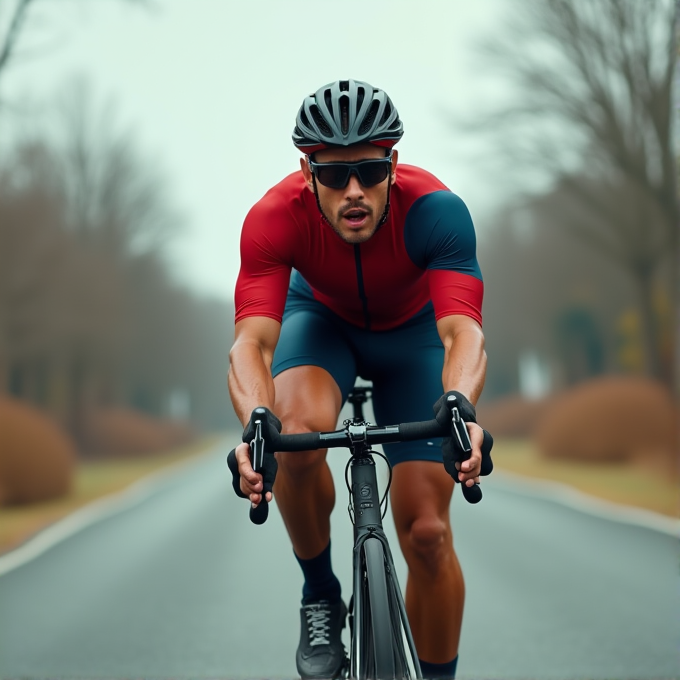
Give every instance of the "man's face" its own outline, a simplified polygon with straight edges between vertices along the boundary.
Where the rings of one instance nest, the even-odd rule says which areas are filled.
[[[362,243],[371,238],[377,229],[385,208],[387,200],[388,182],[394,182],[397,159],[397,152],[393,151],[392,169],[385,180],[371,187],[363,187],[355,173],[351,174],[348,184],[344,188],[335,189],[324,186],[317,179],[316,184],[321,209],[336,233],[346,242],[352,244]],[[385,157],[385,149],[371,144],[362,144],[344,148],[326,149],[315,153],[314,162],[319,163],[342,162],[355,162],[372,159],[381,159]],[[308,188],[313,191],[312,173],[305,157],[301,161],[301,166]]]

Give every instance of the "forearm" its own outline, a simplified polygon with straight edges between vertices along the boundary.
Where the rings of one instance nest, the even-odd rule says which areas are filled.
[[[249,420],[253,409],[259,406],[263,406],[273,410],[275,395],[274,383],[271,374],[271,358],[257,343],[244,342],[235,344],[230,353],[230,366],[228,378],[228,384],[233,407],[238,417],[245,427]]]
[[[465,395],[475,405],[484,387],[487,359],[484,347],[484,337],[480,327],[470,325],[464,329],[448,332],[444,338],[445,354],[442,376],[442,380],[444,391],[455,390]]]

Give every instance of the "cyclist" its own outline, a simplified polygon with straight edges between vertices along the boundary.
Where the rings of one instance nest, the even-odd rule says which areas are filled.
[[[245,428],[243,442],[252,441],[254,430],[252,410],[260,406],[271,410],[277,430],[288,433],[335,430],[339,412],[358,375],[373,382],[373,404],[378,424],[429,419],[444,407],[444,395],[455,393],[472,442],[472,456],[463,462],[451,440],[385,445],[385,452],[394,467],[391,498],[396,529],[408,569],[405,603],[424,677],[455,677],[464,595],[463,577],[454,549],[448,510],[455,482],[471,486],[480,478],[483,431],[475,422],[475,404],[483,387],[486,365],[481,319],[483,285],[477,260],[474,228],[465,203],[434,176],[417,167],[397,164],[398,152],[393,148],[403,135],[403,124],[387,93],[365,82],[341,79],[306,97],[297,115],[292,142],[304,155],[300,160],[301,171],[290,174],[266,193],[247,214],[241,236],[241,267],[235,291],[236,318],[235,339],[230,355],[229,389],[234,407]],[[295,660],[302,678],[336,677],[346,657],[341,637],[347,611],[330,559],[330,515],[336,495],[325,452],[278,453],[263,477],[252,470],[246,443],[235,448],[240,482],[236,491],[257,506],[264,492],[270,501],[272,488],[303,575],[300,642]]]

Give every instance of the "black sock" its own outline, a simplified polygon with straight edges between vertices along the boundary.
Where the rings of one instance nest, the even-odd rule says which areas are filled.
[[[419,660],[423,677],[426,679],[451,679],[455,678],[458,656],[456,656],[452,661],[442,664],[437,664]]]
[[[339,601],[341,597],[341,587],[339,581],[333,572],[331,564],[331,548],[329,542],[328,546],[316,557],[309,559],[302,559],[295,555],[302,570],[304,578],[303,595],[302,603],[307,604],[312,601],[327,600],[333,603]]]

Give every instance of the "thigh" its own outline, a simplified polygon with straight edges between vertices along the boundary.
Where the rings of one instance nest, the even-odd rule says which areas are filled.
[[[275,390],[275,412],[282,422],[282,433],[295,433],[309,431],[327,431],[335,429],[343,401],[341,392],[335,380],[325,369],[312,365],[303,365],[290,368],[280,373],[274,378]]]
[[[344,335],[342,326],[328,310],[314,300],[299,299],[294,296],[288,303],[272,365],[276,395],[275,402],[275,411],[283,423],[284,432],[323,431],[335,429],[340,409],[347,394],[354,384],[356,369],[353,353]]]
[[[299,305],[286,313],[283,320],[279,340],[273,357],[272,372],[276,385],[278,377],[291,369],[306,366],[313,366],[323,369],[335,382],[344,400],[354,384],[356,373],[356,364],[352,350],[340,323],[316,301],[303,301]],[[295,385],[290,385],[290,389],[294,389]]]

